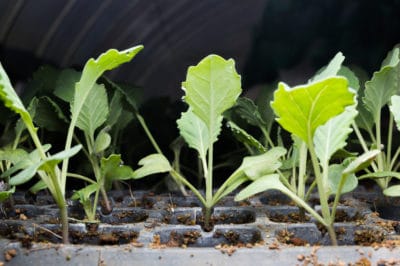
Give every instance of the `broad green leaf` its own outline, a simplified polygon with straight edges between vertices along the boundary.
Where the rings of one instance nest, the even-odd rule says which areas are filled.
[[[251,125],[258,127],[266,127],[266,123],[261,116],[261,115],[258,108],[252,100],[248,98],[243,97],[239,97],[235,106],[234,107],[235,112],[248,123]]]
[[[13,166],[3,173],[0,177],[10,176],[20,170],[27,168],[40,162],[41,159],[40,154],[38,149],[34,150],[28,154],[26,154],[26,157],[22,152],[20,158],[14,158],[19,160],[14,162]],[[51,147],[51,145],[47,144],[42,146],[44,152],[47,152]]]
[[[331,118],[343,112],[346,106],[354,105],[354,94],[348,89],[347,80],[342,77],[333,77],[324,80],[305,85],[289,88],[285,83],[279,83],[279,87],[274,94],[274,100],[271,104],[273,109],[277,116],[277,120],[282,127],[291,133],[299,137],[310,146],[316,129],[327,122]]]
[[[366,108],[365,103],[361,102],[357,107],[359,114],[356,118],[356,122],[357,126],[363,129],[369,131],[367,132],[372,132],[373,127],[375,123],[374,118],[370,111]]]
[[[0,98],[4,103],[6,107],[7,107],[16,113],[20,115],[25,124],[30,130],[35,131],[36,129],[34,126],[32,119],[29,113],[26,109],[21,100],[13,88],[7,75],[3,67],[0,62]]]
[[[80,112],[89,95],[97,80],[105,71],[113,69],[124,63],[129,62],[139,51],[143,49],[143,45],[139,45],[128,49],[123,51],[119,51],[114,49],[111,49],[106,52],[102,54],[96,59],[89,59],[86,63],[82,72],[81,80],[75,84],[74,100],[71,105],[72,120],[73,122],[77,119]]]
[[[87,98],[83,105],[77,121],[76,126],[82,130],[90,136],[94,136],[95,130],[102,125],[106,120],[109,112],[108,105],[108,100],[106,91],[104,85],[94,84],[92,89],[89,93]]]
[[[23,102],[26,104],[31,101],[33,97],[41,95],[46,95],[51,94],[56,86],[56,82],[58,78],[60,71],[52,66],[47,65],[43,65],[38,68],[32,75],[32,79],[28,81],[27,85],[24,88],[23,92],[19,95]]]
[[[345,58],[341,52],[338,52],[334,57],[329,63],[326,67],[322,68],[322,70],[314,76],[311,80],[311,82],[313,82],[323,80],[329,77],[336,76],[341,67],[343,62]]]
[[[53,100],[46,96],[38,98],[38,101],[35,114],[33,117],[35,123],[40,127],[45,128],[50,131],[65,131],[69,122],[58,104]]]
[[[271,149],[265,153],[260,155],[245,157],[239,169],[241,169],[246,175],[246,176],[252,180],[256,180],[262,176],[275,172],[282,164],[279,159],[286,153],[286,149],[280,147],[276,147]]]
[[[40,160],[30,165],[24,169],[14,176],[10,178],[9,185],[19,185],[24,183],[30,180],[37,172],[41,170],[54,169],[54,167],[64,159],[71,157],[77,153],[78,153],[81,148],[81,145],[77,145],[72,148],[68,150],[65,150],[48,157],[46,160]],[[43,180],[49,187],[49,180]]]
[[[95,140],[94,147],[94,153],[98,153],[102,152],[108,148],[110,146],[111,142],[111,137],[107,131],[108,130],[102,130],[100,131]]]
[[[394,185],[389,187],[384,190],[383,189],[383,194],[386,196],[395,197],[399,197],[400,195],[400,185]]]
[[[198,65],[189,67],[186,78],[186,81],[182,82],[182,87],[185,92],[184,100],[185,100],[199,118],[204,121],[210,131],[214,130],[220,122],[221,120],[222,113],[234,105],[242,90],[241,87],[241,79],[235,69],[235,64],[233,59],[226,60],[217,55],[210,55],[200,61]]]
[[[381,118],[380,117],[381,108],[387,104],[392,96],[396,94],[399,90],[399,49],[397,48],[392,54],[392,58],[388,60],[388,64],[382,67],[379,71],[374,73],[372,79],[366,82],[365,87],[365,95],[363,98],[366,107],[371,113],[374,121]]]
[[[147,156],[140,160],[138,164],[142,167],[134,171],[134,175],[133,178],[136,179],[142,178],[152,174],[163,173],[168,172],[172,170],[172,167],[170,165],[168,160],[161,154],[152,154]]]
[[[252,196],[256,194],[264,191],[273,189],[282,191],[286,191],[287,189],[281,182],[279,179],[279,175],[277,174],[269,174],[259,178],[251,183],[245,188],[238,193],[235,197],[235,201],[240,201]]]
[[[390,110],[392,112],[394,119],[396,123],[397,128],[400,132],[400,96],[396,95],[394,95],[391,97],[391,101]]]
[[[329,166],[329,169],[328,182],[330,190],[330,194],[334,195],[338,193],[339,188],[339,184],[343,175],[343,172],[345,168],[345,166],[338,164],[334,164]],[[351,174],[345,177],[346,179],[341,191],[340,190],[340,194],[343,194],[349,192],[353,190],[357,187],[358,183],[358,179],[357,178],[354,174]]]
[[[260,93],[255,101],[256,106],[258,106],[258,109],[262,118],[266,123],[266,127],[268,131],[269,131],[272,125],[275,120],[275,116],[274,112],[271,107],[270,103],[273,99],[273,94],[276,87],[276,84],[267,85],[262,88]]]
[[[198,151],[200,158],[206,158],[210,138],[209,133],[207,126],[198,116],[193,113],[191,109],[181,114],[181,118],[177,121],[178,127],[180,134],[185,140],[188,145],[192,148]],[[219,131],[214,131],[215,135],[214,134],[213,142],[217,141],[217,136],[219,133]]]
[[[15,164],[20,161],[27,158],[29,153],[24,150],[19,148],[15,149],[14,149],[9,146],[7,146],[0,149],[0,161],[8,161],[12,163],[13,164]]]
[[[243,144],[255,149],[259,153],[263,153],[267,151],[267,149],[256,139],[248,133],[233,122],[229,121],[227,125],[231,130],[238,141],[242,142]]]
[[[396,65],[396,63],[400,58],[400,49],[399,51],[400,45],[398,44],[396,44],[391,51],[389,51],[386,57],[382,62],[381,67],[382,68],[389,65]]]
[[[61,99],[66,102],[71,103],[73,100],[75,89],[75,85],[79,80],[81,77],[82,73],[77,71],[73,69],[66,69],[61,71],[58,77],[56,84],[56,88],[54,90],[54,94]]]
[[[117,180],[125,180],[133,178],[134,174],[134,172],[131,168],[131,167],[124,165],[122,165],[121,155],[117,154],[112,154],[107,158],[102,158],[101,161],[101,174],[103,177],[105,181],[104,185],[106,190],[107,190],[111,189],[112,183],[112,181]]]
[[[314,145],[316,154],[321,162],[328,162],[334,153],[340,149],[346,147],[346,140],[348,136],[352,131],[351,125],[354,120],[357,113],[354,106],[347,109],[342,113],[334,117],[329,120],[323,125],[317,128],[315,132],[314,139]]]
[[[96,182],[95,184],[91,184],[77,191],[75,191],[71,197],[72,200],[80,200],[80,202],[84,205],[85,205],[84,202],[90,200],[90,196],[94,193],[99,189],[99,186]]]
[[[354,160],[343,170],[343,174],[352,174],[364,169],[368,167],[376,157],[381,151],[379,150],[373,150],[366,152],[358,157]]]

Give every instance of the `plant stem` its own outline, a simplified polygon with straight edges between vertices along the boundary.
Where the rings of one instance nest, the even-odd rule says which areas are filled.
[[[146,124],[146,123],[143,117],[137,112],[135,112],[135,114],[138,120],[145,132],[150,141],[155,149],[159,154],[163,154],[160,148],[155,140]]]
[[[60,215],[62,224],[62,232],[63,242],[64,244],[68,244],[69,242],[69,233],[68,214],[68,210],[67,205],[64,198],[63,198],[62,202],[58,202],[58,206],[60,211]]]
[[[356,123],[354,122],[353,121],[352,126],[357,137],[360,142],[361,146],[362,147],[364,152],[368,152],[369,150],[363,137]],[[374,161],[373,163],[372,161],[371,166],[375,172],[378,171],[378,167],[376,165]],[[371,137],[373,137],[373,134],[370,133]]]
[[[271,138],[270,137],[269,132],[264,127],[260,127],[262,132],[264,136],[267,141],[267,142],[271,148],[275,147],[275,146]]]
[[[198,190],[189,182],[183,176],[173,169],[170,172],[171,176],[172,176],[177,179],[189,188],[198,198],[205,207],[206,203],[206,202],[204,198]]]

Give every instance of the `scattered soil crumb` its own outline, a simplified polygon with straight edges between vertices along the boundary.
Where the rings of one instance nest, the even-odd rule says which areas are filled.
[[[236,251],[238,247],[233,245],[225,244],[220,244],[214,247],[222,252],[221,253],[225,254],[225,253],[229,255],[230,256]]]
[[[369,259],[365,257],[361,257],[360,259],[353,264],[351,265],[356,266],[370,266],[372,265],[370,260]]]
[[[152,243],[149,244],[149,248],[156,249],[163,249],[167,247],[165,244],[161,244],[161,240],[160,235],[157,234],[153,236],[153,238]]]
[[[11,261],[17,254],[17,250],[15,249],[9,249],[4,252],[4,257],[7,262]]]
[[[280,249],[280,243],[277,241],[275,241],[269,245],[268,248],[272,250],[276,250]]]
[[[0,261],[0,266],[4,266],[6,264],[2,261]]]

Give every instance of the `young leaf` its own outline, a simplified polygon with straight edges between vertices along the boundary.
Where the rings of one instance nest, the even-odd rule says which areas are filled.
[[[337,73],[338,76],[342,76],[346,78],[347,79],[349,84],[348,84],[350,88],[355,89],[353,90],[358,91],[360,87],[360,82],[358,78],[352,70],[345,66],[341,66],[340,70]]]
[[[35,123],[40,127],[45,128],[50,131],[64,131],[69,121],[65,116],[59,105],[53,100],[46,96],[38,98],[38,100],[36,108],[36,112],[34,116],[32,115]]]
[[[220,123],[222,113],[234,105],[241,92],[241,80],[235,69],[234,62],[232,59],[226,60],[219,56],[215,55],[210,55],[205,58],[196,66],[189,67],[187,74],[186,81],[182,82],[182,87],[185,92],[184,100],[189,104],[193,111],[199,118],[205,122],[210,132],[212,132],[217,128]]]
[[[161,154],[152,154],[147,156],[140,160],[138,164],[142,167],[134,171],[133,179],[139,179],[152,174],[163,173],[168,172],[172,170],[172,168],[170,165],[168,160]]]
[[[398,92],[399,74],[399,48],[397,48],[392,52],[392,56],[387,65],[383,66],[379,71],[374,73],[372,79],[365,84],[365,95],[363,99],[367,109],[371,112],[374,122],[376,119],[380,119],[379,115],[382,107],[388,103],[391,97]]]
[[[76,126],[82,130],[90,136],[94,136],[95,130],[103,124],[106,120],[109,112],[107,94],[104,85],[94,84],[93,88],[91,89],[85,102],[83,103],[81,111],[78,117]]]
[[[265,175],[270,174],[274,172],[282,165],[279,158],[286,154],[286,149],[280,147],[276,147],[271,149],[265,153],[260,155],[254,156],[245,157],[239,169],[243,170],[247,177],[251,179],[251,180],[255,180]]]
[[[83,70],[81,78],[76,84],[75,87],[74,100],[71,105],[72,121],[78,118],[78,116],[81,111],[82,107],[87,100],[88,96],[94,85],[96,81],[105,71],[113,69],[116,67],[133,59],[133,58],[139,51],[143,49],[143,45],[139,45],[123,51],[119,51],[114,49],[111,49],[106,52],[102,54],[96,59],[90,58],[86,63]]]
[[[359,171],[364,169],[369,166],[376,157],[381,151],[376,149],[377,150],[373,150],[366,152],[358,157],[347,166],[346,169],[343,170],[343,174],[350,174],[355,173]]]
[[[266,123],[261,116],[261,115],[258,108],[252,100],[244,97],[239,97],[235,106],[234,107],[234,111],[249,124],[261,128],[266,127]]]
[[[1,203],[8,199],[15,191],[15,186],[14,186],[8,190],[4,190],[3,187],[3,186],[7,186],[1,181],[0,182],[0,203]]]
[[[190,109],[182,114],[181,117],[177,122],[180,134],[185,140],[188,145],[192,148],[198,151],[200,158],[206,158],[208,148],[209,136],[209,132],[207,127],[205,123],[196,115]],[[213,142],[217,141],[217,135],[219,134],[219,130],[217,130],[214,135]]]
[[[400,195],[400,185],[394,185],[392,186],[391,186],[385,189],[383,192],[384,195],[392,197],[399,197]]]
[[[0,99],[4,101],[5,106],[21,116],[22,119],[28,128],[33,131],[36,130],[33,123],[32,119],[29,113],[23,104],[13,88],[7,75],[1,63],[0,64]]]
[[[400,96],[397,95],[393,95],[391,98],[391,104],[389,108],[393,115],[394,119],[396,123],[397,128],[400,132]]]
[[[100,131],[95,140],[94,147],[94,153],[98,153],[102,152],[108,148],[110,146],[111,142],[111,137],[108,133],[107,130],[104,129]]]
[[[290,88],[285,83],[280,83],[278,88],[275,92],[274,96],[274,100],[271,105],[278,118],[276,119],[282,127],[291,133],[299,137],[309,145],[313,144],[309,142],[313,137],[316,129],[327,122],[331,118],[343,112],[346,106],[354,105],[354,94],[348,89],[347,80],[341,77],[333,77],[321,81],[301,86]]]
[[[73,69],[64,69],[66,70],[62,70],[58,76],[55,89],[54,90],[54,94],[61,99],[66,102],[71,103],[73,100],[76,82],[78,82],[81,77],[82,73],[77,71]]]
[[[267,150],[260,142],[248,133],[243,129],[238,126],[234,123],[234,122],[230,121],[226,124],[231,130],[236,138],[238,140],[244,144],[256,149],[257,152],[262,153],[266,152]]]
[[[238,193],[235,197],[235,201],[240,201],[252,196],[256,194],[267,190],[274,189],[282,191],[286,191],[287,189],[281,182],[279,179],[279,175],[277,174],[269,174],[264,176],[263,176],[254,181],[245,188]]]
[[[326,67],[322,68],[322,70],[314,76],[311,80],[311,82],[313,82],[323,80],[329,77],[336,76],[341,67],[343,62],[345,58],[341,52],[338,52],[335,56],[329,63]]]
[[[327,122],[323,125],[317,128],[315,132],[314,139],[315,152],[321,162],[328,162],[333,154],[337,151],[342,148],[346,146],[346,140],[348,136],[352,131],[351,125],[354,120],[357,113],[354,107],[352,107],[347,109],[342,113],[332,118]]]
[[[122,94],[119,90],[115,90],[110,103],[109,108],[109,115],[106,121],[106,124],[111,127],[117,123],[120,118],[121,115],[123,110],[122,103],[122,99],[123,95]]]
[[[334,195],[338,193],[339,185],[340,182],[343,174],[344,166],[339,164],[334,164],[329,166],[328,184],[329,184],[330,189],[330,193]],[[358,184],[358,180],[356,176],[353,174],[349,174],[351,175],[346,176],[346,179],[342,188],[340,192],[340,194],[344,194],[345,193],[350,192],[356,188]]]
[[[111,189],[112,181],[117,180],[125,180],[133,178],[134,174],[134,172],[129,166],[123,165],[122,164],[121,155],[117,154],[112,154],[107,158],[102,158],[101,161],[101,174],[104,178],[105,182],[104,186],[106,190],[107,190]]]
[[[14,149],[8,146],[7,146],[0,149],[0,161],[8,161],[12,163],[13,164],[15,164],[20,161],[27,158],[28,157],[28,153],[25,150],[17,148],[18,149]]]

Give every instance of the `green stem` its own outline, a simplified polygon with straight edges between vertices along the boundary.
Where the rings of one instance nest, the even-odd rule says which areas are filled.
[[[183,176],[173,169],[170,172],[171,176],[172,176],[177,179],[190,189],[198,198],[205,207],[206,203],[206,202],[204,198],[198,190],[188,181]]]
[[[71,173],[67,173],[67,176],[70,177],[77,179],[79,179],[92,184],[96,184],[97,183],[93,180],[85,176],[79,174]]]
[[[271,148],[275,147],[275,146],[271,138],[270,137],[269,133],[264,127],[260,127],[263,134],[267,142]]]
[[[378,149],[380,149],[382,144],[381,135],[381,127],[380,114],[381,116],[380,110],[376,116],[377,118],[375,122],[376,126],[376,145]],[[383,153],[379,153],[377,156],[378,169],[379,171],[383,171],[384,170],[384,166]]]
[[[357,125],[354,121],[352,124],[352,126],[357,137],[360,142],[361,146],[362,147],[364,152],[368,152],[369,151],[368,146],[367,146],[365,141]],[[378,167],[376,165],[374,161],[373,163],[372,161],[371,166],[375,172],[378,171]],[[372,136],[374,135],[370,133],[371,137]]]
[[[67,205],[64,198],[63,198],[62,202],[59,202],[58,205],[60,211],[60,215],[62,224],[62,231],[63,243],[65,244],[69,244],[69,231],[68,214],[68,210]]]
[[[145,132],[150,141],[155,149],[159,154],[163,154],[160,148],[154,138],[146,124],[146,123],[143,117],[137,112],[135,114],[138,120]]]
[[[398,147],[393,157],[392,157],[389,169],[392,170],[393,170],[395,163],[396,163],[398,158],[400,154],[400,147]]]
[[[304,178],[306,174],[307,154],[307,146],[305,142],[302,142],[300,149],[299,166],[298,182],[297,187],[297,194],[300,198],[305,199],[305,178]]]
[[[390,112],[389,123],[388,133],[387,138],[387,147],[386,160],[387,164],[386,166],[387,170],[392,170],[388,167],[390,167],[391,158],[392,154],[392,143],[393,127],[394,125],[393,120],[394,120],[392,112]]]

